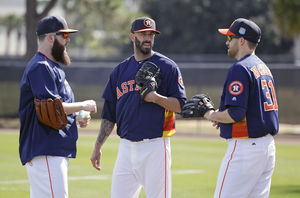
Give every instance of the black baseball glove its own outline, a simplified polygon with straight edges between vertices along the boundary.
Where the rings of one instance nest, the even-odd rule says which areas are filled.
[[[205,94],[197,94],[187,101],[186,103],[183,107],[181,114],[184,118],[197,117],[204,117],[204,115],[207,111],[212,110],[214,110],[213,102],[212,101],[209,96],[208,96]]]
[[[143,102],[146,95],[152,91],[156,91],[160,85],[161,79],[160,73],[160,69],[157,65],[152,62],[148,61],[147,61],[143,63],[141,67],[138,71],[135,77],[135,81],[136,85],[140,86],[141,88],[139,91],[141,98],[141,102]]]

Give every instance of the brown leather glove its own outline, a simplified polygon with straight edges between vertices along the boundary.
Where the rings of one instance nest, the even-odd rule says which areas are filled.
[[[39,120],[42,124],[49,126],[57,130],[65,128],[68,122],[67,119],[66,114],[63,108],[62,103],[59,98],[55,98],[54,100],[50,98],[44,100],[36,99],[34,100],[36,112]]]

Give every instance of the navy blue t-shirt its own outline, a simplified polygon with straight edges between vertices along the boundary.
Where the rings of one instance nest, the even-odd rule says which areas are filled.
[[[63,102],[70,103],[74,102],[74,95],[70,86],[65,78],[65,73],[59,64],[52,61],[38,51],[28,64],[24,72],[20,85],[19,117],[21,126],[19,140],[19,152],[22,164],[24,165],[34,157],[41,155],[61,156],[66,157],[75,158],[76,154],[76,142],[78,138],[78,132],[74,113],[67,116],[68,122],[67,126],[61,130],[57,130],[47,126],[39,122],[35,109],[34,100],[35,98],[39,99],[58,98]]]
[[[135,76],[144,61],[137,62],[133,55],[115,67],[111,74],[103,94],[105,101],[101,117],[117,124],[117,133],[121,138],[125,138],[129,140],[137,141],[148,138],[165,137],[171,137],[175,132],[175,113],[167,110],[160,106],[154,103],[145,102],[143,103],[140,102],[140,95],[136,87],[135,80]],[[158,89],[157,93],[167,97],[173,97],[177,98],[181,106],[185,103],[186,96],[181,74],[179,69],[175,62],[157,52],[147,60],[154,63],[160,68],[161,76],[161,84]]]
[[[256,138],[264,136],[268,134],[274,135],[278,133],[279,126],[278,115],[278,105],[276,95],[274,79],[268,67],[255,55],[247,55],[232,65],[228,72],[224,86],[220,104],[220,112],[231,106],[246,109],[246,116],[242,121],[231,124],[220,124],[221,133],[221,137],[228,139],[229,138]]]

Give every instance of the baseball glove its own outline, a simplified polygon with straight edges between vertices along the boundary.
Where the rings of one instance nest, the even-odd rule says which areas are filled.
[[[59,98],[55,98],[54,100],[50,98],[44,100],[36,99],[34,101],[35,105],[35,109],[39,120],[42,124],[49,126],[57,130],[65,128],[68,122],[67,120],[66,113],[65,113],[63,108],[62,103]]]
[[[212,101],[209,96],[208,96],[205,94],[197,94],[187,101],[186,103],[183,107],[181,114],[184,118],[197,117],[204,117],[204,115],[207,111],[212,110],[214,110],[213,102]]]
[[[143,63],[141,67],[136,74],[135,79],[136,86],[137,85],[141,87],[141,88],[139,91],[141,97],[141,101],[144,101],[145,96],[152,91],[156,91],[160,85],[161,80],[160,73],[160,69],[157,65],[152,62],[148,61],[147,61]]]

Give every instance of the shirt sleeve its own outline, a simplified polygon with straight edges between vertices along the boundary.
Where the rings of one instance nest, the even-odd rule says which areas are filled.
[[[245,118],[246,114],[246,109],[245,109],[241,107],[237,107],[231,106],[228,108],[228,112],[230,116],[233,120],[237,122],[241,121]]]
[[[105,100],[102,111],[101,116],[102,119],[106,119],[114,123],[116,123],[116,105],[114,103],[110,102],[107,100]]]
[[[107,83],[102,96],[105,100],[102,111],[101,116],[102,119],[106,119],[114,123],[116,123],[116,105],[117,101],[116,80],[115,81],[116,77],[117,70],[115,68],[110,75],[109,79]]]
[[[186,94],[182,76],[180,71],[177,65],[176,65],[172,67],[171,66],[171,71],[170,71],[168,80],[167,82],[168,86],[167,93],[168,93],[167,97],[173,97],[177,98],[182,108],[186,101]]]
[[[116,73],[116,69],[114,69],[110,75],[110,77],[107,83],[103,93],[102,95],[102,99],[103,97],[104,99],[109,101],[113,103],[116,103],[117,101],[117,95],[116,90],[117,86],[116,85],[116,76],[115,78]]]
[[[30,83],[33,94],[36,98],[42,99],[51,98],[60,98],[60,97],[58,93],[58,89],[55,81],[56,79],[55,73],[51,67],[45,63],[37,63],[37,64],[28,74],[28,79]]]
[[[233,65],[229,71],[227,78],[226,85],[226,92],[225,105],[228,106],[233,106],[242,107],[246,109],[247,109],[248,102],[250,75],[248,72],[243,66],[239,65]]]

